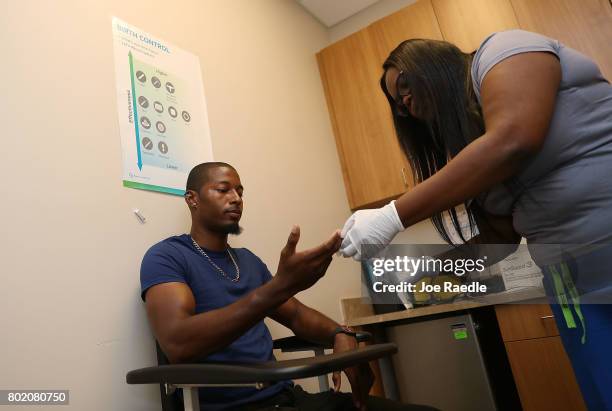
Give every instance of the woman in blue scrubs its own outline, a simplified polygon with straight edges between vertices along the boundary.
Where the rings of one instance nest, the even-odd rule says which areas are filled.
[[[612,87],[591,59],[555,40],[530,32],[514,30],[492,34],[486,39],[475,53],[466,54],[447,42],[428,40],[409,40],[400,44],[385,61],[381,86],[390,103],[398,139],[412,166],[418,185],[382,208],[356,211],[344,225],[341,255],[360,260],[387,246],[398,232],[429,217],[447,243],[455,233],[464,240],[454,206],[465,205],[472,228],[488,226],[511,242],[526,237],[533,258],[545,273],[545,288],[558,304],[552,305],[560,333],[588,407],[592,410],[612,410],[612,227]],[[560,251],[555,259],[549,257],[544,243]],[[445,213],[453,224],[444,224]]]

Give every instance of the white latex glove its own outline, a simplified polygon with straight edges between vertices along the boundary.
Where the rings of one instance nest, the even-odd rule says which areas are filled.
[[[387,246],[399,232],[405,230],[398,215],[395,205],[395,201],[392,201],[384,207],[377,209],[360,210],[354,213],[346,222],[342,230],[341,235],[343,239],[339,253],[345,257],[352,257],[358,261],[372,257]],[[365,244],[370,245],[367,251],[367,255],[362,255],[361,246]]]

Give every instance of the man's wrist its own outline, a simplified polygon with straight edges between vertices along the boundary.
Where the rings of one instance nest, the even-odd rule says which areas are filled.
[[[357,333],[351,328],[345,325],[338,325],[332,332],[331,336],[334,341],[337,337],[349,336],[347,337],[357,338]]]
[[[281,305],[295,295],[295,292],[293,292],[283,279],[274,276],[271,281],[265,284],[266,292],[261,296],[275,302],[274,303],[275,306]],[[262,290],[261,286],[258,290]]]
[[[272,283],[275,290],[282,295],[283,299],[288,299],[292,297],[299,292],[293,284],[291,284],[286,275],[279,275],[278,274],[274,275],[270,283]]]

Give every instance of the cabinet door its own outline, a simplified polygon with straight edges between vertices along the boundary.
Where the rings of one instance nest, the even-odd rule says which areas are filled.
[[[612,37],[612,7],[608,0],[511,0],[521,29],[540,33],[560,41],[568,46],[576,49],[594,59],[607,79],[612,79],[612,53],[610,44]]]
[[[439,23],[440,29],[445,40],[456,45],[464,52],[471,52],[477,49],[485,38],[494,32],[517,28],[519,27],[511,4],[508,0],[433,0],[433,6]]]
[[[404,40],[415,38],[442,40],[443,38],[439,28],[435,13],[430,0],[421,0],[392,14],[373,23],[369,28],[373,37],[381,62],[384,61],[391,51]]]
[[[395,133],[387,100],[379,86],[379,80],[382,74],[382,62],[379,58],[368,29],[358,32],[322,50],[317,56],[343,173],[345,185],[351,209],[361,208],[379,205],[402,194],[408,188],[411,177],[408,173]]]
[[[392,50],[396,48],[402,41],[416,38],[427,39],[442,40],[442,35],[430,0],[421,0],[371,24],[367,29],[374,44],[377,55],[382,65]],[[409,163],[406,157],[402,154],[401,158],[402,164],[402,170],[405,170],[406,178],[412,183],[413,177]],[[391,118],[390,110],[387,102],[384,107],[388,117]]]
[[[382,63],[392,49],[403,40],[411,38],[425,38],[442,39],[430,0],[422,0],[391,15],[321,51],[317,56],[342,167],[345,185],[351,209],[378,206],[400,195],[410,187],[413,179],[408,162],[400,148],[395,132],[388,103],[379,86],[379,81],[382,74]]]
[[[508,342],[505,343],[515,381],[524,411],[554,410],[559,411],[574,411],[587,410],[573,372],[572,366],[562,345],[560,337],[550,337]]]
[[[554,336],[559,335],[551,308],[545,300],[538,303],[530,304],[516,304],[496,305],[495,310],[500,330],[504,341],[511,341],[535,338]]]

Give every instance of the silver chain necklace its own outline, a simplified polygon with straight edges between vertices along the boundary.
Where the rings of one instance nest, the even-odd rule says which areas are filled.
[[[226,250],[236,270],[236,274],[235,278],[231,278],[216,264],[212,260],[209,256],[190,235],[193,244],[196,249],[209,261],[211,265],[225,277],[234,282],[238,282],[240,278],[240,272],[239,267],[229,249]]]

